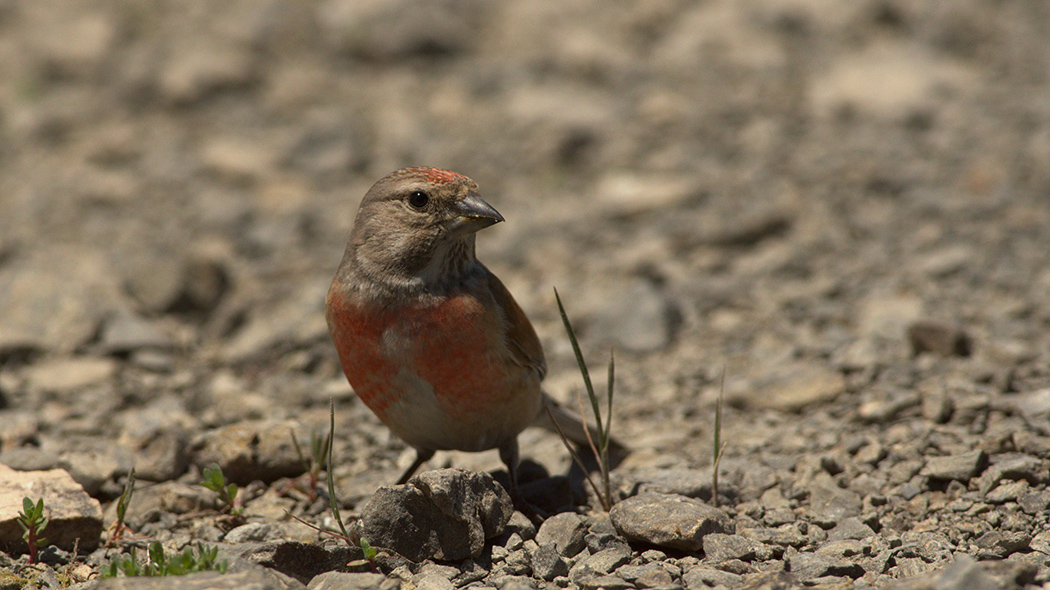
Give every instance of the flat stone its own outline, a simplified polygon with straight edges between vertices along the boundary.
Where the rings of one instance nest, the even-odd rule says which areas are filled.
[[[758,379],[754,388],[749,391],[727,391],[727,397],[752,408],[795,412],[807,407],[832,400],[845,390],[846,382],[841,373],[815,363],[795,363],[790,366],[772,368],[764,375]]]
[[[841,576],[855,579],[864,575],[864,570],[856,561],[812,553],[797,553],[787,558],[787,569],[800,580],[805,581],[827,576]]]
[[[661,563],[649,563],[641,566],[627,565],[623,566],[616,570],[616,575],[627,581],[632,582],[637,588],[664,588],[671,587],[675,582],[674,578]]]
[[[946,324],[929,321],[918,321],[908,327],[907,333],[913,355],[918,355],[925,352],[930,352],[944,357],[957,356],[970,356],[973,346],[972,341],[968,334],[960,328]]]
[[[756,548],[754,543],[744,536],[733,534],[712,533],[703,537],[703,548],[704,554],[710,562],[717,563],[732,559],[737,559],[745,561],[752,561],[756,555]]]
[[[142,349],[167,350],[173,347],[173,339],[158,324],[136,315],[129,313],[118,313],[104,323],[101,338],[101,347],[109,354],[124,354]]]
[[[686,587],[691,590],[722,586],[722,587],[735,588],[740,587],[745,577],[740,575],[710,567],[702,566],[700,567],[694,567],[685,572],[682,577]]]
[[[239,571],[223,573],[212,571],[200,572],[173,577],[122,577],[99,579],[92,588],[96,590],[169,590],[176,587],[180,590],[305,590],[306,586],[300,582],[282,574],[262,567],[253,567]]]
[[[636,588],[635,584],[630,583],[615,575],[606,575],[583,580],[579,582],[581,588],[592,590],[628,590]]]
[[[0,352],[25,348],[70,353],[87,343],[97,332],[104,317],[127,307],[108,259],[101,251],[82,246],[56,245],[31,251],[6,262],[0,275]]]
[[[1031,534],[1021,531],[1007,531],[991,530],[977,538],[974,543],[981,551],[979,556],[985,558],[1004,558],[1015,552],[1028,548],[1032,538]]]
[[[871,527],[861,522],[859,518],[855,517],[847,517],[837,524],[828,532],[828,541],[851,540],[859,540],[868,538],[875,534]]]
[[[50,520],[47,527],[43,532],[49,543],[66,551],[72,551],[76,545],[83,552],[89,552],[97,548],[102,530],[102,511],[100,503],[85,492],[66,471],[58,469],[46,471],[16,471],[0,463],[0,550],[15,555],[25,550],[21,528],[18,524],[18,513],[23,510],[23,499],[28,498],[35,503],[43,499],[45,514]]]
[[[862,502],[860,496],[851,490],[838,487],[832,484],[818,483],[811,487],[808,504],[804,505],[805,513],[813,522],[824,528],[831,528],[846,518],[859,516],[862,506]]]
[[[985,495],[985,501],[995,504],[1001,504],[1010,501],[1016,501],[1029,490],[1029,486],[1028,482],[1023,480],[1002,483]]]
[[[295,448],[291,432],[299,426],[294,420],[263,420],[237,423],[202,434],[192,445],[192,459],[194,464],[202,468],[218,464],[227,480],[242,485],[258,480],[268,483],[284,477],[292,477],[302,474],[305,469]]]
[[[334,572],[326,572],[314,577],[307,586],[307,590],[397,590],[400,586],[399,582],[382,574],[367,572],[350,573],[332,571]]]
[[[684,496],[647,493],[626,499],[615,505],[610,512],[611,519],[618,532],[629,539],[669,548],[697,552],[702,546],[703,537],[711,533],[734,533],[734,526],[726,513],[696,500]]]
[[[343,545],[322,546],[315,543],[282,540],[273,542],[224,545],[220,553],[220,558],[226,550],[233,553],[239,557],[231,565],[231,569],[239,569],[238,565],[246,560],[252,567],[261,566],[299,581],[304,584],[309,582],[313,577],[345,566],[355,555],[360,556],[360,551]]]
[[[553,581],[556,577],[567,575],[569,570],[568,564],[556,548],[554,544],[547,544],[543,545],[538,545],[529,553],[530,557],[531,567],[534,575],[546,581]]]
[[[80,389],[109,380],[117,373],[118,365],[114,359],[101,357],[71,357],[54,359],[31,365],[26,374],[26,378],[30,387],[37,390],[49,392],[74,392]]]
[[[629,548],[622,546],[615,546],[586,557],[577,562],[570,570],[569,577],[573,582],[578,583],[598,577],[610,574],[629,560],[632,552]]]
[[[547,519],[540,525],[535,538],[536,543],[542,547],[552,545],[559,555],[566,557],[572,557],[581,551],[585,545],[585,536],[587,532],[586,524],[579,515],[570,512],[557,514]]]
[[[943,480],[955,480],[966,482],[980,473],[987,463],[988,457],[982,449],[957,455],[928,458],[920,474],[932,479]]]

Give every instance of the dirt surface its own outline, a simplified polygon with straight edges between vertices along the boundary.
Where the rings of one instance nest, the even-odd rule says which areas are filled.
[[[302,471],[289,433],[305,445],[327,427],[330,399],[336,406],[335,483],[350,517],[379,485],[391,483],[413,456],[354,397],[335,361],[321,309],[359,199],[375,179],[402,165],[435,165],[471,176],[507,221],[479,234],[479,256],[507,285],[535,324],[548,355],[550,394],[568,401],[580,382],[553,298],[558,287],[602,386],[609,350],[616,350],[615,431],[634,451],[616,470],[622,496],[638,491],[638,482],[709,501],[715,402],[724,385],[722,507],[757,552],[657,550],[633,545],[629,568],[661,563],[674,587],[745,586],[772,572],[792,570],[787,586],[883,587],[943,568],[963,553],[1007,568],[991,588],[1050,584],[1050,118],[1050,5],[1040,0],[926,2],[813,0],[577,2],[448,0],[210,1],[193,2],[14,0],[0,4],[0,463],[22,470],[63,468],[109,511],[132,465],[141,484],[128,521],[138,534],[179,547],[192,540],[233,543],[211,493],[199,487],[201,467],[217,462],[242,485],[248,522],[276,527],[253,541],[318,541],[318,534],[288,518],[285,509],[324,525],[328,509],[289,485]],[[522,454],[552,474],[566,474],[570,461],[556,436],[532,430],[521,436]],[[498,470],[492,453],[439,455],[428,466]],[[584,577],[545,580],[514,573],[534,585],[586,584]],[[430,578],[497,586],[498,578],[444,575]],[[815,569],[799,556],[820,555],[846,566]],[[488,564],[504,564],[517,548],[500,544]],[[115,553],[90,556],[86,579]],[[627,587],[654,585],[612,568]],[[2,569],[22,573],[27,559],[11,557]],[[832,534],[848,519],[853,533]]]

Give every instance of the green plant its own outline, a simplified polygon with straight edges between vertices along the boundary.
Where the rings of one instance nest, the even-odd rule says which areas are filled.
[[[565,445],[585,475],[605,511],[610,510],[613,504],[611,492],[609,450],[611,438],[611,417],[613,401],[615,370],[614,356],[611,351],[607,380],[606,416],[603,423],[598,396],[595,392],[586,363],[584,359],[574,330],[556,288],[554,292],[562,321],[571,343],[583,380],[595,421],[598,439],[597,444],[592,438],[589,429],[584,429],[590,448],[598,464],[602,486],[601,490],[594,482],[574,448],[568,440],[551,411],[547,407],[547,412],[562,438]],[[578,392],[577,399],[581,416],[585,415],[582,397]]]
[[[724,398],[724,392],[725,370],[723,369],[719,394],[716,403],[714,426],[713,443],[712,500],[715,507],[719,506],[719,472],[720,462],[726,447],[727,441],[721,441],[721,426]]]
[[[155,541],[148,545],[146,563],[139,563],[133,547],[130,555],[116,557],[101,571],[101,578],[117,577],[121,573],[128,577],[147,576],[162,576],[181,575],[201,571],[214,570],[224,574],[228,566],[225,561],[218,561],[218,547],[209,547],[198,541],[196,555],[191,547],[187,546],[182,552],[170,557],[166,557],[162,545]]]
[[[123,538],[124,532],[130,532],[130,528],[126,525],[125,521],[126,513],[131,501],[134,492],[135,478],[135,471],[133,467],[129,472],[121,495],[118,499],[116,508],[117,518],[109,528],[108,535],[107,545],[114,546],[118,544]]]
[[[224,506],[223,510],[234,516],[240,515],[243,510],[241,503],[237,498],[238,490],[238,486],[234,483],[227,483],[224,475],[219,465],[213,464],[212,466],[203,468],[204,481],[200,485],[216,493],[217,493]]]
[[[326,438],[315,432],[311,432],[309,456],[304,453],[293,430],[291,434],[293,443],[301,461],[307,471],[302,477],[306,477],[306,487],[301,486],[298,479],[290,483],[288,487],[294,487],[305,492],[311,502],[317,498],[321,471],[326,467],[326,454],[330,445],[331,430]]]
[[[339,532],[323,529],[300,518],[286,511],[289,516],[308,527],[320,533],[343,540],[348,546],[360,548],[365,559],[351,561],[347,565],[351,568],[368,564],[373,572],[379,572],[375,560],[378,550],[358,535],[356,530],[352,529],[348,531],[339,511],[338,502],[334,486],[334,478],[329,470],[327,481],[327,487],[330,509],[339,528]],[[333,455],[334,424],[334,402],[330,402],[330,428],[324,443],[323,464],[330,466],[334,464]]]
[[[48,525],[50,519],[44,515],[44,503],[42,498],[35,503],[28,497],[23,498],[23,511],[18,513],[18,524],[23,530],[22,538],[26,541],[28,547],[29,563],[33,564],[37,562],[38,549],[47,545],[49,541],[41,535]]]
[[[378,549],[374,547],[364,538],[359,538],[359,546],[361,549],[364,556],[364,560],[367,561],[373,572],[377,571],[375,559],[378,553]]]

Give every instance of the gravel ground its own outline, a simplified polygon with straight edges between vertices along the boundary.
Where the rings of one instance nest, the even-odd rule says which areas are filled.
[[[0,556],[0,584],[84,584],[131,544],[160,539],[172,552],[198,540],[219,546],[233,565],[228,573],[103,587],[326,587],[851,588],[1044,588],[1050,585],[1050,5],[1041,0],[859,1],[802,0],[582,2],[409,0],[124,1],[12,0],[0,3],[0,465]],[[315,499],[292,441],[324,435],[335,402],[334,482],[346,518],[357,519],[378,487],[392,482],[413,456],[357,401],[337,366],[321,309],[358,201],[374,180],[403,165],[434,165],[469,175],[508,221],[479,234],[479,257],[503,279],[535,324],[548,356],[548,392],[568,401],[581,386],[552,290],[561,292],[597,376],[616,353],[615,433],[633,449],[613,473],[620,516],[596,511],[557,436],[529,430],[520,438],[531,495],[560,515],[537,529],[517,515],[468,559],[409,562],[382,551],[374,574],[344,572],[353,552],[289,517],[331,526],[324,492]],[[29,566],[13,516],[34,492],[55,511],[44,566]],[[126,541],[95,550],[132,466],[138,477]],[[221,514],[215,494],[200,486],[203,468],[216,462],[241,487],[244,515]],[[441,453],[427,466],[498,472],[500,460],[493,453]],[[714,415],[720,391],[725,397],[718,509],[712,487]],[[58,526],[88,526],[75,550]]]

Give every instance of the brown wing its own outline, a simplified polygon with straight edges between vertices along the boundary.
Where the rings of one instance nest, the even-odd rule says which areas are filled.
[[[547,369],[541,344],[530,321],[504,285],[493,273],[487,272],[487,279],[490,290],[497,304],[503,311],[508,324],[507,329],[508,348],[512,355],[513,361],[517,364],[537,372],[541,380],[545,377]]]

